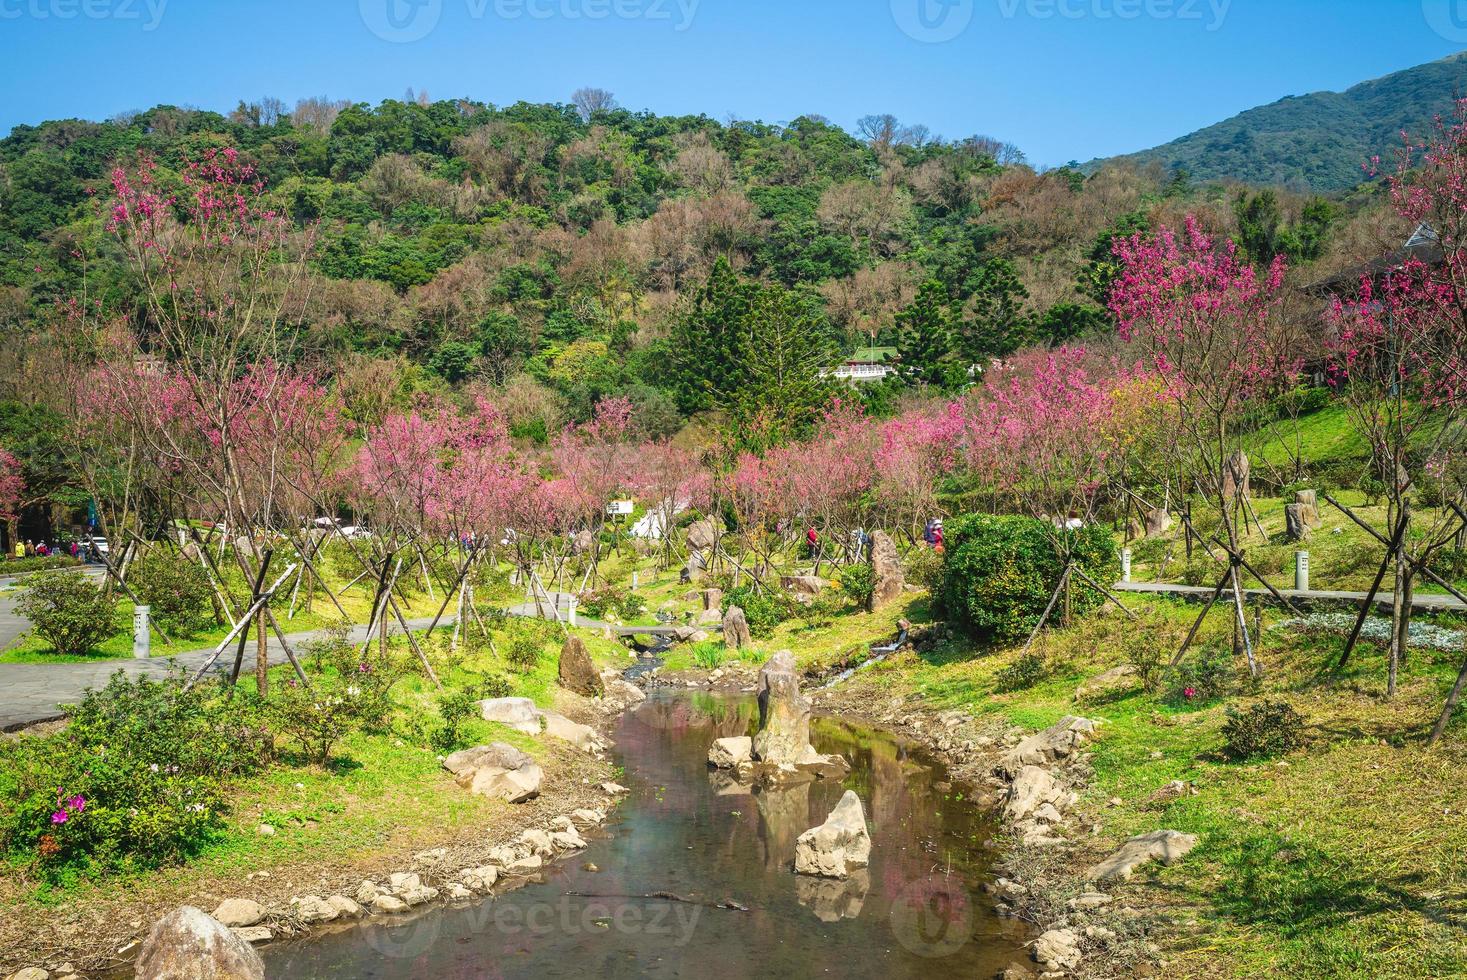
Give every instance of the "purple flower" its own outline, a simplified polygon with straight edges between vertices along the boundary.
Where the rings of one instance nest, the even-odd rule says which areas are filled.
[[[69,817],[68,813],[64,810],[58,810],[51,815],[51,822],[56,825],[64,824],[68,821]]]
[[[1196,689],[1192,687],[1184,688],[1184,696],[1189,699],[1195,698],[1197,694]]]
[[[84,797],[80,795],[75,795],[68,802],[68,808],[75,813],[81,813],[85,809],[86,801]]]

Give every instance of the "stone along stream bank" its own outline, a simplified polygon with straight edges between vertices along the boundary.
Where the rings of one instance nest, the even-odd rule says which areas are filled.
[[[842,755],[851,765],[849,774],[755,786],[707,764],[715,739],[755,735],[759,712],[752,696],[660,691],[618,722],[615,758],[624,767],[630,792],[599,840],[512,891],[404,918],[375,918],[366,924],[262,950],[270,978],[374,977],[796,977],[828,974],[852,977],[989,976],[1030,957],[1023,923],[999,915],[982,886],[992,881],[989,816],[952,785],[945,768],[913,747],[874,728],[830,718],[813,719],[810,738],[819,753]],[[869,865],[841,880],[794,873],[799,835],[824,823],[849,789],[859,797],[871,835]]]

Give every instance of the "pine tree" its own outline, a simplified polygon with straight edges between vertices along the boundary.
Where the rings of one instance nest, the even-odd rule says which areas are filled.
[[[671,333],[671,360],[669,386],[682,412],[690,414],[715,408],[718,390],[739,385],[744,371],[746,335],[744,328],[758,288],[741,280],[725,259],[720,258],[691,306],[676,322]]]
[[[895,320],[898,333],[898,352],[903,380],[910,384],[946,388],[950,383],[955,363],[954,351],[955,335],[952,314],[948,306],[946,289],[937,280],[929,280],[921,286],[912,304],[897,314]]]
[[[1025,344],[1031,335],[1032,317],[1026,306],[1029,296],[1012,263],[1003,259],[994,259],[983,266],[968,280],[971,288],[970,315],[960,326],[962,355],[970,364],[979,364],[991,358],[1006,356]]]

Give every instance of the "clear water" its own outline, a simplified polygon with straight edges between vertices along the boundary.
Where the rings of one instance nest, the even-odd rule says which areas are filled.
[[[754,794],[705,766],[713,738],[750,733],[758,712],[752,699],[679,692],[655,695],[621,721],[616,750],[632,792],[607,825],[611,835],[550,869],[543,880],[463,908],[435,909],[408,921],[377,918],[366,925],[265,951],[268,977],[472,978],[559,977],[751,978],[832,976],[885,978],[945,976],[986,977],[1023,956],[1023,928],[997,916],[979,886],[990,876],[987,820],[947,784],[945,771],[882,733],[833,719],[816,719],[811,732],[818,751],[843,753],[854,765],[844,783],[820,782]],[[795,838],[824,820],[846,787],[862,797],[873,839],[870,869],[845,883],[794,875]]]

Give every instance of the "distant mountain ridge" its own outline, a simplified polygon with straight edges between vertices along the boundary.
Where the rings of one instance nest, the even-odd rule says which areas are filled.
[[[1250,110],[1161,146],[1101,162],[1159,163],[1168,168],[1184,167],[1195,180],[1233,179],[1256,185],[1280,185],[1323,192],[1347,189],[1366,179],[1361,166],[1374,155],[1386,160],[1399,144],[1402,129],[1417,135],[1429,127],[1436,116],[1450,111],[1454,96],[1467,93],[1467,51],[1449,57],[1355,85],[1344,92],[1322,92],[1290,97]]]

